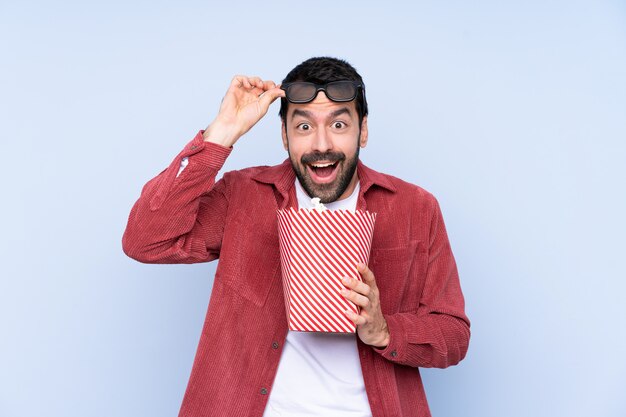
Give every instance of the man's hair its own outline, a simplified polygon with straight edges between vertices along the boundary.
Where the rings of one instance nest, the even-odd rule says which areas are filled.
[[[357,95],[355,100],[357,114],[359,118],[360,123],[368,113],[367,102],[365,96],[365,86],[361,77],[354,67],[347,62],[338,58],[326,57],[313,57],[301,63],[291,70],[283,80],[282,84],[298,81],[312,82],[318,84],[324,84],[335,81],[349,80],[361,83],[362,87],[358,88]],[[281,105],[279,114],[284,123],[286,118],[288,109],[288,102],[285,98],[281,98]]]

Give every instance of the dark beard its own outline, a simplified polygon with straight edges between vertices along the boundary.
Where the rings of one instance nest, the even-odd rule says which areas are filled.
[[[330,203],[339,199],[348,187],[356,171],[360,149],[357,143],[357,148],[354,157],[350,159],[346,159],[345,155],[341,152],[312,153],[303,155],[299,165],[290,157],[291,163],[298,180],[303,188],[310,197],[318,197],[322,203]],[[312,181],[307,170],[306,164],[309,163],[322,160],[331,161],[337,161],[339,166],[335,169],[344,169],[338,173],[337,178],[332,183],[324,184],[317,184]]]

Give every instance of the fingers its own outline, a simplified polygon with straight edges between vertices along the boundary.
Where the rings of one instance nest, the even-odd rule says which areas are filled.
[[[342,279],[343,284],[349,289],[341,292],[343,296],[357,305],[363,308],[367,308],[372,300],[373,292],[377,289],[375,279],[372,271],[364,264],[361,263],[357,265],[357,269],[361,276],[363,281],[352,278],[346,277]]]
[[[252,88],[248,77],[240,75],[236,75],[231,81],[231,83],[230,87],[233,88],[238,88],[242,87],[246,89],[248,89]]]
[[[259,77],[250,77],[243,75],[238,75],[232,78],[231,85],[233,87],[242,87],[246,89],[251,89],[255,87],[262,87],[263,83]]]
[[[272,89],[276,88],[276,84],[270,80],[263,80],[257,76],[252,76],[238,75],[232,78],[231,87],[236,88],[243,88],[247,90],[258,90],[259,95],[264,92]]]
[[[346,289],[342,289],[341,292],[342,296],[349,301],[350,301],[359,307],[366,309],[370,305],[370,301],[368,297],[364,296],[361,294]]]
[[[356,305],[367,310],[373,304],[375,309],[378,304],[378,292],[373,272],[364,264],[361,263],[357,265],[357,269],[361,276],[363,281],[348,277],[343,277],[342,282],[347,288],[341,290],[342,296]]]
[[[249,83],[253,86],[258,88],[263,89],[264,82],[263,81],[260,77],[256,76],[253,76],[248,78]]]
[[[341,291],[342,296],[356,305],[364,309],[366,309],[370,306],[371,302],[370,298],[371,290],[370,286],[362,282],[355,279],[346,277],[342,281],[347,288]]]
[[[277,86],[274,82],[270,80],[267,80],[263,82],[263,87],[266,91],[271,89],[277,87]]]
[[[346,310],[345,313],[348,318],[352,321],[353,321],[355,325],[359,326],[363,325],[367,323],[367,319],[363,316],[354,312],[354,311],[350,310]]]
[[[369,297],[371,291],[371,287],[367,284],[354,278],[346,277],[342,279],[342,283],[347,287],[367,297]]]

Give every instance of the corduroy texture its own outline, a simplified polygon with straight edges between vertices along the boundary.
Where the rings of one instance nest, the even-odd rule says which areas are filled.
[[[131,257],[142,262],[159,263],[193,263],[219,259],[213,290],[190,378],[179,416],[184,417],[217,416],[262,416],[273,383],[287,331],[281,276],[276,210],[297,207],[294,172],[288,160],[275,167],[257,167],[228,173],[217,183],[214,179],[231,150],[203,141],[200,132],[161,174],[146,184],[139,199],[132,209],[123,239],[123,250]],[[372,170],[359,163],[357,170],[360,184],[357,209],[377,213],[369,265],[375,275],[381,298],[381,307],[389,327],[390,343],[385,349],[376,349],[357,341],[365,385],[373,416],[430,416],[418,367],[446,367],[458,363],[466,355],[470,333],[457,271],[438,204],[432,195],[418,187]],[[182,157],[189,157],[189,165],[176,177]]]

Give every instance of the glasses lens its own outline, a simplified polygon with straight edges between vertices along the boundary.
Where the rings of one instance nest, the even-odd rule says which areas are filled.
[[[329,98],[334,101],[349,101],[353,100],[356,96],[357,88],[352,81],[335,81],[327,84],[326,89],[326,93]]]
[[[305,103],[311,101],[315,97],[316,89],[315,84],[306,82],[295,82],[289,86],[286,91],[287,98],[290,102],[299,103]]]

